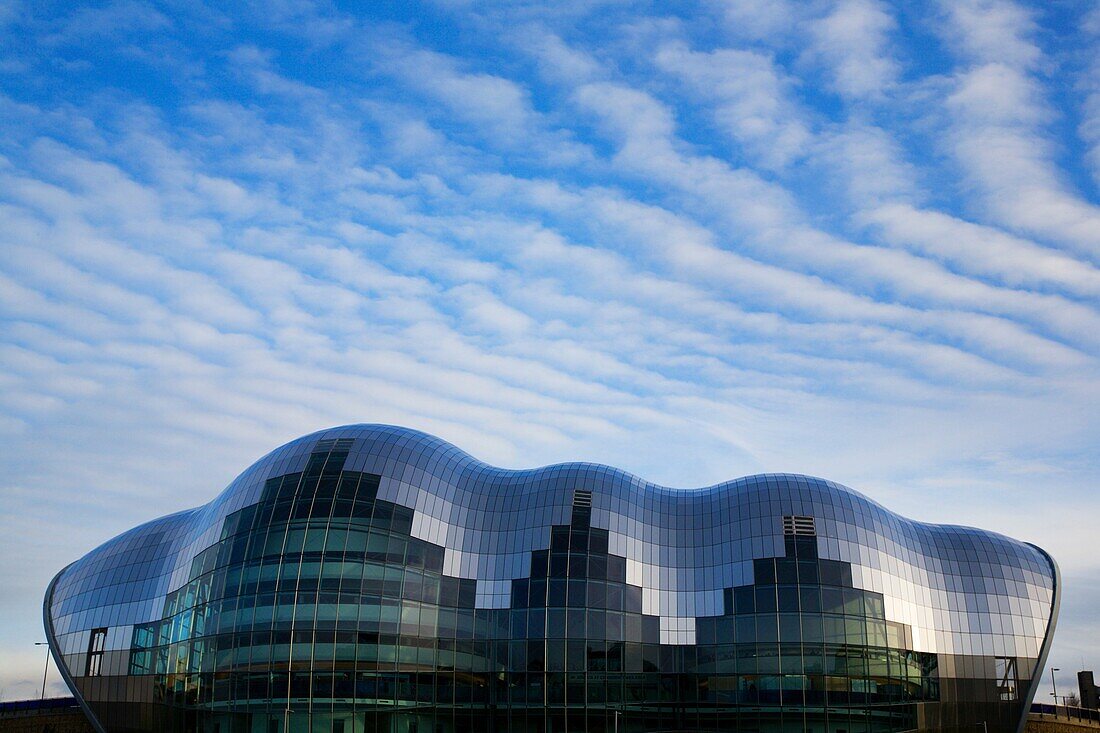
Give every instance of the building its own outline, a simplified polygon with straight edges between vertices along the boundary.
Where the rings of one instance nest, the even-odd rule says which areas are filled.
[[[48,638],[64,677],[100,731],[459,733],[467,731],[807,731],[837,733],[913,730],[1022,732],[1057,617],[1059,586],[1055,562],[1039,548],[978,529],[915,523],[836,483],[797,475],[759,475],[687,492],[660,487],[611,467],[577,463],[517,471],[490,467],[440,439],[404,428],[364,425],[328,430],[295,440],[256,462],[209,504],[147,523],[113,539],[61,571],[49,586],[43,609]]]
[[[1100,696],[1098,688],[1095,683],[1093,673],[1090,669],[1078,672],[1079,698],[1081,707],[1092,710],[1097,710],[1100,705]]]
[[[66,697],[0,702],[0,730],[4,733],[94,733],[93,728],[74,697]]]

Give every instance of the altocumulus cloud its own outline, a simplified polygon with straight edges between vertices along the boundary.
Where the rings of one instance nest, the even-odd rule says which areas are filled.
[[[32,696],[38,683],[39,600],[50,577],[64,564],[134,523],[207,500],[259,454],[301,433],[346,421],[392,422],[428,430],[503,466],[581,459],[612,463],[675,486],[701,485],[756,471],[801,471],[842,481],[917,519],[984,526],[1044,545],[1060,560],[1067,582],[1064,618],[1051,661],[1069,672],[1082,658],[1100,664],[1094,613],[1098,567],[1088,519],[1098,513],[1100,381],[1100,86],[1100,15],[1069,6],[972,0],[914,6],[869,0],[803,2],[716,1],[672,4],[430,4],[357,16],[319,2],[233,9],[201,5],[0,3],[0,545],[0,698]]]

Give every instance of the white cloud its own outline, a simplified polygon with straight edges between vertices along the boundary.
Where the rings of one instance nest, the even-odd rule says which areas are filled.
[[[535,110],[528,90],[514,81],[494,74],[463,70],[459,61],[447,55],[394,42],[385,49],[382,70],[395,75],[411,88],[419,91],[444,107],[453,118],[467,125],[486,145],[515,150],[525,150],[546,160],[553,165],[566,166],[585,162],[590,156],[589,149],[574,140],[570,133],[555,126],[547,116]]]
[[[964,221],[941,212],[918,209],[906,204],[889,204],[861,214],[861,220],[880,229],[885,239],[927,254],[967,273],[991,278],[1012,287],[1064,290],[1076,296],[1092,299],[1100,297],[1100,269],[1055,249],[1048,248],[993,228]]]
[[[1100,186],[1100,90],[1088,95],[1083,106],[1083,118],[1080,128],[1080,134],[1088,146],[1087,159],[1097,186]],[[1100,68],[1096,68],[1093,73],[1100,76]]]
[[[1092,62],[1086,62],[1077,85],[1084,91],[1084,97],[1081,107],[1081,121],[1079,125],[1079,133],[1087,148],[1086,154],[1096,188],[1100,190],[1100,80],[1100,29],[1100,8],[1096,8],[1086,19],[1082,25],[1090,46]]]
[[[722,29],[734,38],[771,44],[781,41],[791,33],[797,19],[804,14],[805,10],[800,4],[786,0],[712,0],[711,4],[721,15],[724,22]]]
[[[954,87],[944,102],[947,147],[962,165],[969,184],[976,189],[983,214],[1010,228],[1067,246],[1095,261],[1100,252],[1100,208],[1074,191],[1054,163],[1055,150],[1045,125],[1055,117],[1034,70],[1044,63],[1041,51],[1030,38],[1036,30],[1028,12],[1009,2],[974,2],[954,5],[942,34],[960,43],[971,66],[954,74]]]
[[[321,91],[307,84],[291,80],[277,72],[272,62],[272,54],[254,46],[245,46],[234,47],[228,54],[231,67],[256,89],[263,94],[277,95],[298,100],[299,102],[314,103],[321,101],[323,95]]]
[[[523,312],[504,303],[485,288],[474,285],[464,285],[451,290],[448,294],[460,304],[459,320],[463,330],[471,329],[476,332],[485,330],[508,337],[514,338],[531,329],[535,321]]]
[[[1053,148],[1037,127],[1045,108],[1034,83],[1015,70],[997,65],[987,65],[959,75],[957,92],[946,100],[946,107],[952,118],[948,143],[950,151],[962,164],[970,181],[980,193],[983,210],[995,220],[1015,229],[1064,244],[1093,259],[1100,255],[1100,207],[1080,198],[1067,184],[1052,163]]]
[[[565,43],[560,36],[537,24],[520,29],[511,35],[512,42],[526,52],[534,54],[538,61],[540,71],[543,76],[555,81],[575,84],[601,76],[603,72],[598,62],[589,54],[572,47]]]
[[[1044,106],[1036,83],[1023,75],[1015,68],[998,63],[986,63],[958,76],[956,88],[945,102],[949,110],[965,118],[967,124],[990,127],[1036,125],[1049,119],[1050,113]]]
[[[1063,320],[1063,309],[1034,308],[1036,297],[1025,294],[997,293],[981,283],[969,282],[929,261],[872,247],[854,245],[822,234],[801,223],[802,217],[785,195],[748,172],[733,170],[716,160],[678,153],[668,113],[650,97],[604,83],[581,88],[577,100],[602,114],[622,141],[616,158],[645,174],[676,185],[696,196],[738,235],[757,242],[754,253],[780,254],[781,263],[795,262],[813,273],[805,274],[743,256],[709,232],[687,237],[661,236],[653,252],[686,277],[714,285],[722,283],[784,312],[841,320],[883,323],[920,332],[934,319],[939,329],[1001,359],[1013,350],[1010,343],[1019,345],[1018,358],[1043,363],[1076,363],[1080,357],[1058,343],[1047,341],[1007,321],[995,329],[977,326],[978,321],[943,312],[933,315],[917,312],[910,304],[931,301],[949,308],[969,308],[1037,317],[1070,339],[1083,323],[1091,323],[1095,315],[1087,309],[1076,309],[1083,321]],[[637,210],[622,219],[647,231],[670,232],[666,222],[648,222]],[[888,285],[896,302],[881,302],[869,297],[873,289]],[[994,335],[997,331],[1017,332],[1009,342]],[[823,274],[846,281],[847,289],[824,279]],[[1076,310],[1071,304],[1064,304],[1066,313]],[[742,211],[753,212],[746,221]]]
[[[50,43],[79,43],[91,37],[119,38],[129,33],[151,33],[170,27],[172,23],[169,17],[145,4],[123,0],[109,3],[98,7],[69,7],[69,11],[47,38]]]
[[[798,108],[788,100],[789,89],[795,84],[779,70],[770,56],[747,50],[723,49],[707,53],[693,52],[681,43],[673,43],[658,49],[655,59],[660,68],[683,79],[693,94],[713,100],[715,121],[743,148],[750,160],[767,168],[780,168],[788,165],[800,158],[811,136]]]
[[[1026,68],[1037,64],[1041,59],[1041,52],[1031,38],[1036,30],[1032,11],[1008,0],[952,0],[941,4],[947,18],[943,30],[953,42],[953,48],[965,54],[974,63],[1001,63],[1017,68]]]
[[[897,22],[890,13],[890,7],[875,0],[838,0],[824,16],[811,22],[809,32],[812,43],[807,52],[807,63],[812,64],[821,63],[826,66],[833,88],[843,97],[854,100],[879,99],[895,85],[899,72],[898,62],[891,55],[890,35],[896,28]]]
[[[907,159],[905,149],[889,132],[880,127],[854,121],[842,126],[827,128],[814,142],[813,159],[823,173],[842,185],[853,210],[858,211],[882,201],[919,200],[927,196],[920,183],[920,172]]]

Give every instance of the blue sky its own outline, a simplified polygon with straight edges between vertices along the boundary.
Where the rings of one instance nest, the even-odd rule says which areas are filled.
[[[1100,456],[1100,10],[1090,3],[812,1],[476,3],[463,2],[360,4],[43,3],[0,0],[0,583],[0,700],[35,695],[40,681],[40,596],[55,571],[109,537],[146,519],[205,502],[262,453],[296,436],[332,424],[387,421],[433,432],[498,465],[518,467],[571,459],[610,463],[672,486],[698,486],[764,470],[810,473],[846,483],[914,519],[982,526],[1042,545],[1056,555],[1065,576],[1063,614],[1052,658],[1069,690],[1074,669],[1100,666],[1100,553],[1095,542]]]

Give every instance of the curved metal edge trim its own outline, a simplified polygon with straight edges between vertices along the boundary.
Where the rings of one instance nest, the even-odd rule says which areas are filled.
[[[65,682],[74,696],[91,725],[99,733],[107,733],[104,728],[78,690],[70,673],[65,663],[55,637],[53,622],[50,610],[55,587],[59,579],[71,565],[70,564],[57,573],[51,581],[46,592],[43,605],[43,623],[50,652],[56,666]]]
[[[1024,733],[1028,717],[1034,697],[1042,680],[1053,639],[1060,608],[1061,593],[1062,587],[1060,570],[1058,564],[1051,555],[1041,548],[1031,543],[1026,543],[1044,556],[1048,562],[1052,571],[1053,589],[1051,608],[1046,632],[1037,661],[1037,668],[1026,695],[1020,721],[1017,727],[1017,733]]]

